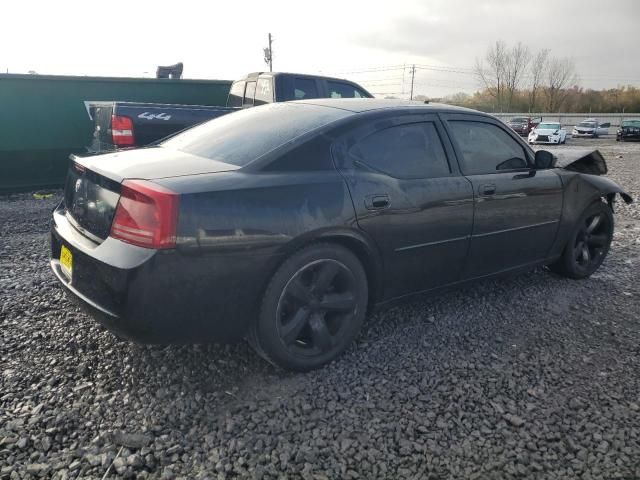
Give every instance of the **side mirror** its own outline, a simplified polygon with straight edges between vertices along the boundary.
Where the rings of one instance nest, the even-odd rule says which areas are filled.
[[[535,152],[535,170],[542,169],[548,169],[553,167],[555,163],[555,159],[552,153],[548,151],[543,150],[539,150]]]

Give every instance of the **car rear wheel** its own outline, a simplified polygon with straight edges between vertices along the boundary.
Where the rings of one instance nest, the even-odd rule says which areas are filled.
[[[249,334],[249,341],[259,354],[272,363],[285,369],[300,371],[305,371],[317,368],[331,361],[344,351],[357,336],[365,318],[368,300],[367,278],[363,266],[353,253],[340,245],[324,243],[310,246],[299,251],[286,260],[273,276],[264,294],[260,313]]]
[[[580,218],[561,257],[553,264],[548,267],[553,271],[567,277],[575,279],[580,279],[588,277],[596,271],[602,263],[609,250],[613,235],[614,223],[613,216],[610,206],[599,200],[588,207]]]

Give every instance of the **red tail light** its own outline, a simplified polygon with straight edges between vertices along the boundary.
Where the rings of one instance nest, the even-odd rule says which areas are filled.
[[[114,145],[119,146],[130,146],[134,145],[133,124],[131,117],[112,115],[111,120],[112,140]]]
[[[124,180],[121,189],[121,193],[111,227],[110,236],[128,243],[147,248],[162,249],[175,247],[178,211],[178,196],[175,192],[150,182],[139,180]]]

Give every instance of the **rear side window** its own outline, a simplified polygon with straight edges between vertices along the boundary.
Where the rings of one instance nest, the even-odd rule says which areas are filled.
[[[331,81],[327,81],[327,83],[329,94],[329,98],[369,98],[362,90],[352,85],[346,83]]]
[[[272,83],[271,78],[260,78],[257,82],[254,105],[259,105],[273,102],[273,92],[271,87]]]
[[[365,138],[352,147],[349,152],[352,158],[373,169],[396,178],[408,179],[415,178],[436,178],[450,175],[450,170],[441,141],[434,124],[430,122],[395,126],[374,133]]]
[[[242,106],[245,87],[245,81],[237,81],[232,84],[228,97],[227,106],[232,107],[240,107]]]
[[[256,83],[257,82],[253,81],[251,82],[247,82],[246,87],[244,99],[243,106],[253,106],[254,104],[254,98],[256,90]]]
[[[311,79],[295,77],[294,80],[294,100],[309,99],[318,98],[319,96],[316,79]]]
[[[503,130],[497,126],[489,123],[470,121],[448,121],[462,155],[461,169],[465,175],[474,175],[498,173],[502,170],[524,169],[528,167],[527,157],[522,146]]]

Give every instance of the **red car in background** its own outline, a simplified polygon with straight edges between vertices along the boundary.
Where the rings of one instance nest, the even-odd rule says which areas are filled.
[[[507,122],[507,125],[517,133],[522,136],[526,136],[542,121],[541,117],[534,118],[528,117],[515,117]]]

